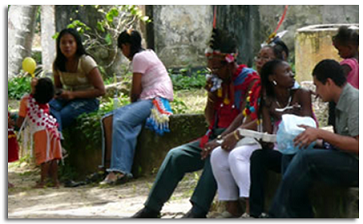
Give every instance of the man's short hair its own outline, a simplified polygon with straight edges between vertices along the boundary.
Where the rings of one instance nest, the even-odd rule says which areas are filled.
[[[326,59],[321,61],[317,64],[313,70],[313,71],[312,75],[316,77],[317,80],[324,84],[325,84],[328,78],[330,78],[336,85],[340,87],[344,85],[346,83],[346,79],[345,75],[341,66],[337,61],[329,59]]]

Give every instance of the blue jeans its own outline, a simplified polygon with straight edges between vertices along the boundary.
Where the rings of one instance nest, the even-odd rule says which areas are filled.
[[[119,108],[105,115],[101,120],[101,124],[103,123],[103,119],[109,116],[113,115],[112,125],[112,147],[110,168],[106,170],[109,172],[115,171],[120,172],[129,176],[132,176],[131,172],[135,151],[138,136],[141,131],[143,125],[146,120],[150,115],[152,107],[153,107],[152,100],[141,100],[136,102]],[[103,158],[104,163],[105,153],[105,140],[103,136],[102,152]]]
[[[284,218],[312,218],[314,215],[308,196],[308,192],[314,181],[321,181],[330,185],[334,185],[346,187],[355,187],[359,185],[359,160],[351,154],[336,150],[320,149],[312,149],[310,150],[301,150],[294,156],[285,172],[270,209],[269,214],[271,217]]]
[[[84,113],[89,113],[95,111],[97,111],[99,107],[99,100],[94,98],[92,99],[77,99],[69,101],[60,99],[54,99],[49,102],[50,108],[50,113],[56,118],[59,125],[58,129],[60,132],[65,128],[71,125],[72,122],[80,115]]]

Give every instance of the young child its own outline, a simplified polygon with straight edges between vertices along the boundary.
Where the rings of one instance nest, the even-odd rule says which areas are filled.
[[[345,26],[341,26],[338,31],[337,35],[333,36],[333,43],[334,47],[338,50],[339,54],[344,60],[340,63],[346,76],[348,83],[359,90],[359,34],[354,30]]]
[[[342,67],[348,83],[350,83],[354,88],[359,89],[359,34],[353,29],[349,28],[346,26],[341,26],[338,31],[338,32],[332,39],[334,47],[338,50],[340,57],[345,59],[339,63]],[[335,129],[335,102],[329,102],[329,112],[328,125],[332,125]]]
[[[46,179],[49,175],[52,179],[54,187],[58,188],[59,184],[57,172],[58,170],[58,166],[57,162],[62,158],[61,150],[60,137],[57,128],[58,125],[56,119],[49,115],[49,107],[48,103],[54,96],[54,86],[50,78],[42,78],[38,79],[34,78],[31,83],[32,93],[24,96],[23,97],[20,104],[19,117],[17,120],[17,126],[20,127],[25,123],[30,126],[30,130],[32,134],[34,142],[34,153],[36,162],[41,168],[41,177],[39,183],[38,181],[34,188],[40,188],[44,187]]]
[[[8,163],[10,162],[14,162],[18,160],[18,152],[19,148],[15,133],[14,132],[14,121],[11,119],[10,114],[8,111]],[[14,187],[14,185],[8,181],[8,188],[10,188]]]

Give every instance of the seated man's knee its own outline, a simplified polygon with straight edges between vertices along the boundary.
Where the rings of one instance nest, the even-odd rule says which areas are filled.
[[[182,149],[181,147],[177,147],[172,149],[167,153],[166,159],[167,158],[178,158],[180,155],[180,153]]]

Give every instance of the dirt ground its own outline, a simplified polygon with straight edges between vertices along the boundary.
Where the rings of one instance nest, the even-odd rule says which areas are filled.
[[[39,168],[32,167],[24,163],[13,163],[8,165],[8,180],[16,186],[8,190],[8,219],[15,219],[31,218],[38,219],[63,219],[67,218],[76,219],[111,219],[128,218],[142,208],[155,177],[134,179],[123,185],[101,187],[97,184],[91,185],[87,185],[74,188],[66,188],[62,185],[58,190],[50,187],[42,189],[33,189],[32,187],[39,178]],[[162,212],[162,218],[179,218],[189,210],[191,206],[189,199],[196,184],[198,173],[192,173],[187,175],[179,185],[169,201],[164,206]]]

